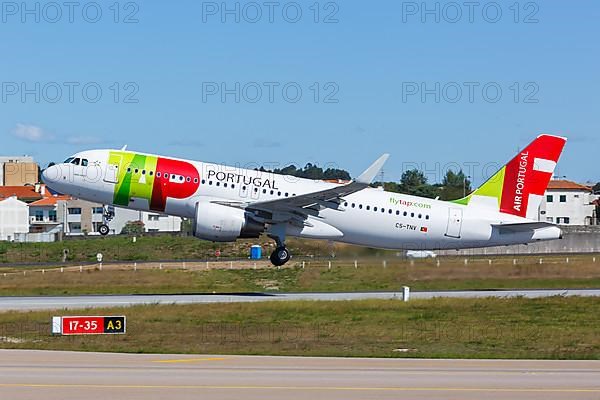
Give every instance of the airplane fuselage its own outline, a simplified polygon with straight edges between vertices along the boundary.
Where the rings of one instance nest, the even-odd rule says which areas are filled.
[[[196,205],[208,202],[228,203],[240,205],[293,197],[337,187],[342,183],[311,180],[249,169],[120,150],[91,150],[78,153],[65,162],[44,170],[44,181],[54,190],[83,199],[104,204],[144,211],[151,211],[188,218],[203,218]],[[286,228],[286,235],[330,240],[384,249],[456,249],[525,243],[558,238],[561,231],[555,227],[519,232],[500,232],[495,226],[506,223],[532,222],[527,219],[483,208],[384,191],[380,188],[367,188],[344,197],[333,207],[316,207],[308,211],[305,225],[291,225]]]

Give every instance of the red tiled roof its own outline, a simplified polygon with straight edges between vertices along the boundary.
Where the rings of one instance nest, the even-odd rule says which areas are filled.
[[[589,186],[578,184],[578,183],[566,180],[550,180],[548,187],[549,190],[572,190],[589,191],[593,190]]]
[[[32,206],[52,206],[56,205],[59,200],[70,200],[71,198],[70,196],[60,195],[56,195],[58,196],[53,196],[45,197],[39,200],[33,202],[28,205]]]
[[[7,198],[15,196],[20,200],[36,201],[37,200],[42,199],[42,195],[35,191],[35,186],[0,186],[0,199]]]

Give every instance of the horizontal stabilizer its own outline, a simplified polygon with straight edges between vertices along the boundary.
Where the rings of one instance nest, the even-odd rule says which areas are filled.
[[[547,228],[552,227],[556,227],[556,225],[551,223],[545,222],[525,222],[523,223],[519,223],[497,224],[492,224],[493,227],[498,228],[502,231],[517,232],[521,232],[532,231],[536,229]]]

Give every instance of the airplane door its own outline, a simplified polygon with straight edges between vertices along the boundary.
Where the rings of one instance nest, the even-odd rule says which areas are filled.
[[[460,238],[462,223],[463,210],[459,208],[450,208],[449,211],[448,223],[447,227],[446,236],[456,238]]]
[[[118,170],[121,163],[121,157],[119,157],[111,160],[108,164],[105,173],[104,181],[111,183],[118,183],[118,176],[119,171]]]

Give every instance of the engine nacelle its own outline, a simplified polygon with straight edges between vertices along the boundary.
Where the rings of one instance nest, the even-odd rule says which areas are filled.
[[[198,238],[218,242],[227,242],[234,241],[239,238],[258,238],[261,233],[265,230],[264,224],[259,223],[249,218],[244,210],[212,203],[208,202],[196,202],[195,218],[193,224],[193,235]]]

